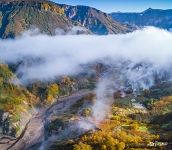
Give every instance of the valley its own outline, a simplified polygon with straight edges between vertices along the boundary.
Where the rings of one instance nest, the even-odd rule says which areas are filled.
[[[88,86],[96,83],[96,77],[100,77],[106,67],[101,65],[97,65],[97,73],[90,78],[82,76],[82,79],[88,78],[87,82],[84,83],[85,87],[76,88],[75,83],[71,84],[72,77],[69,77],[61,81],[65,87],[64,92],[62,84],[59,84],[59,97],[52,101],[48,97],[47,102],[43,100],[43,90],[41,91],[41,95],[37,95],[38,102],[32,105],[34,111],[30,115],[25,124],[22,124],[23,128],[21,128],[22,116],[15,121],[10,118],[10,122],[17,123],[20,129],[13,139],[11,131],[2,128],[9,136],[2,136],[0,140],[1,149],[10,149],[14,150],[27,149],[31,150],[36,149],[62,150],[71,149],[77,150],[82,147],[84,149],[110,149],[117,148],[115,149],[134,148],[143,148],[152,149],[149,143],[154,141],[167,142],[170,143],[159,148],[170,148],[171,137],[171,116],[171,111],[172,100],[171,96],[172,90],[169,88],[172,83],[168,82],[159,83],[147,90],[141,90],[136,96],[130,88],[123,89],[123,92],[118,89],[112,93],[114,95],[108,95],[107,99],[113,99],[112,107],[110,109],[100,121],[95,119],[93,110],[97,100],[95,90],[94,91],[95,86]],[[38,89],[44,85],[39,85],[36,90],[34,86],[28,88],[31,93],[40,94],[33,91],[39,91]],[[22,114],[16,111],[22,106],[26,105],[21,103],[22,104],[17,105],[15,102],[16,112],[11,110],[15,118],[15,113]],[[75,84],[75,90],[71,92],[70,88]],[[30,105],[25,111],[29,114]],[[11,112],[7,108],[6,112]],[[95,75],[95,81],[90,81],[93,80]],[[53,82],[52,85],[58,84]],[[46,95],[47,90],[44,90]],[[50,98],[54,95],[49,95]],[[8,105],[12,106],[11,103]],[[98,115],[102,113],[99,112]]]
[[[172,150],[172,63],[171,59],[172,55],[171,47],[172,35],[170,31],[171,27],[171,10],[149,9],[140,13],[107,13],[89,6],[61,4],[46,0],[0,0],[0,150],[126,150]]]

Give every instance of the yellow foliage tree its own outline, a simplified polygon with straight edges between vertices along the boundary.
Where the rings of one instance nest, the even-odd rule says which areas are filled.
[[[52,84],[49,86],[48,87],[46,91],[46,98],[48,102],[48,103],[52,103],[55,98],[58,97],[59,93],[59,86],[56,84]]]
[[[73,150],[92,150],[92,147],[89,145],[85,144],[81,142],[79,143],[74,145],[74,146]]]

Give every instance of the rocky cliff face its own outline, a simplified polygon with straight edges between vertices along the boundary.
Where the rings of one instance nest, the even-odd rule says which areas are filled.
[[[10,136],[18,136],[21,132],[21,131],[24,127],[27,121],[31,118],[32,114],[33,106],[39,103],[39,100],[24,87],[18,84],[15,84],[15,81],[17,81],[17,79],[15,75],[11,72],[8,66],[4,64],[0,64],[0,136],[2,134]]]
[[[111,17],[109,15],[94,8],[89,7],[85,6],[74,6],[64,5],[60,5],[64,10],[67,17],[76,22],[78,22],[88,29],[92,31],[95,34],[102,34],[100,35],[108,34],[112,34],[125,33],[133,30],[133,29],[128,27],[128,26],[123,25],[120,23],[116,21],[113,21]]]
[[[111,15],[113,19],[119,21],[123,23],[132,24],[139,26],[153,26],[162,28],[170,30],[172,27],[172,9],[167,10],[153,9],[150,8],[140,13],[112,13]]]

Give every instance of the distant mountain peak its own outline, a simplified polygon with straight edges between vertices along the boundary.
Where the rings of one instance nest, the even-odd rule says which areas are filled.
[[[149,7],[151,8],[146,9],[149,10],[153,10],[153,8]]]
[[[149,8],[144,11],[142,12],[144,13],[149,12],[153,10],[152,8]]]
[[[111,15],[113,19],[123,23],[126,23],[142,27],[145,26],[153,26],[166,29],[169,30],[171,30],[172,26],[172,9],[162,10],[164,9],[158,9],[148,8],[148,9],[140,13],[112,13]]]
[[[164,11],[165,10],[159,9],[147,8],[149,9],[147,9],[141,13],[150,13],[155,12],[156,13]]]

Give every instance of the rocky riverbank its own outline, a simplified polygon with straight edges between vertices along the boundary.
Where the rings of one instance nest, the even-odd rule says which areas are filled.
[[[77,123],[78,125],[79,117],[78,110],[72,112],[72,107],[77,104],[81,102],[79,101],[85,99],[83,98],[93,93],[90,91],[80,91],[80,92],[72,94],[71,96],[61,98],[56,101],[53,105],[46,109],[41,110],[36,114],[32,117],[26,125],[21,135],[17,138],[6,137],[2,137],[0,140],[0,149],[3,150],[17,150],[46,149],[54,142],[57,141],[62,141],[66,140],[70,138],[76,138],[81,135],[87,130],[84,129],[78,130]]]

